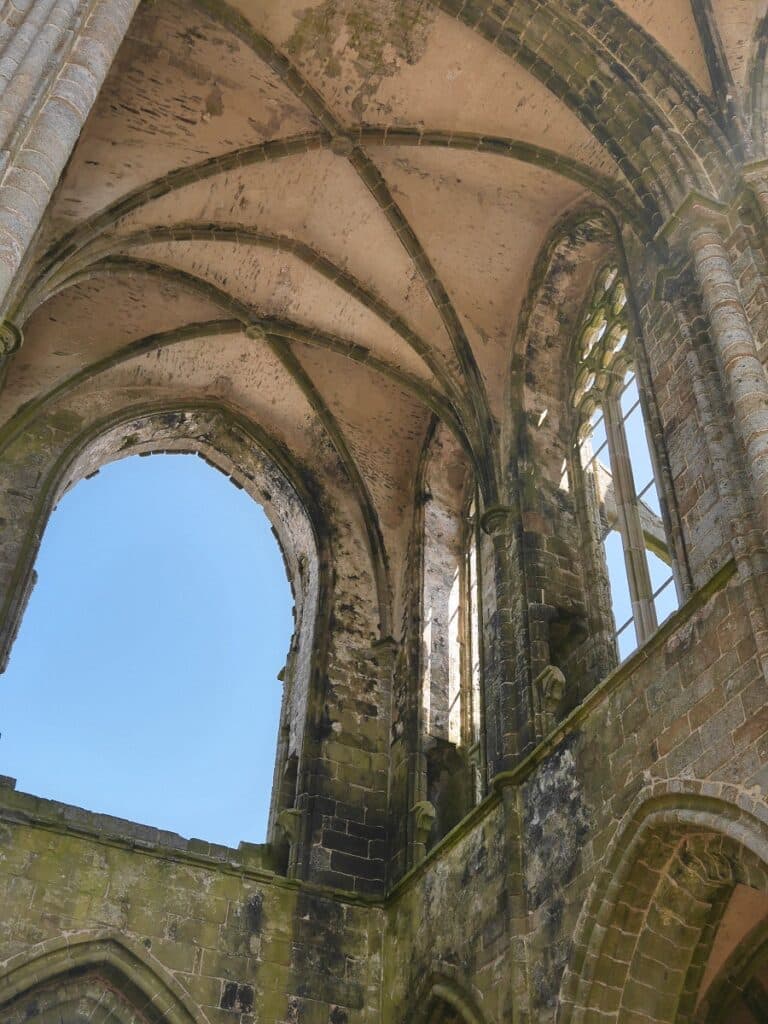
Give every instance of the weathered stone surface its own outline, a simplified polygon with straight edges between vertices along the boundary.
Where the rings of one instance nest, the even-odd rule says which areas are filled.
[[[117,1022],[124,1024],[491,1024],[495,1022],[751,1022],[768,1015],[768,383],[768,96],[766,4],[653,0],[357,0],[150,0],[17,0],[0,8],[0,659],[7,660],[32,587],[38,542],[59,495],[108,461],[136,453],[195,451],[266,507],[283,552],[296,603],[267,844],[230,850],[16,792],[12,778],[0,778],[0,1023]],[[603,541],[618,538],[637,649],[617,647],[617,572]],[[661,623],[647,550],[670,568],[679,611]],[[639,384],[638,427],[631,439],[620,388],[630,366]],[[655,491],[642,494],[636,440],[645,433]]]

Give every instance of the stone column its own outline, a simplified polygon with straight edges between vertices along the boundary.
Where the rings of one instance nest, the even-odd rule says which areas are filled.
[[[16,18],[7,21],[8,37],[0,55],[0,313],[8,308],[10,294],[54,190],[137,7],[139,0],[25,0],[17,7]]]
[[[79,0],[27,0],[20,10],[15,11],[14,25],[9,25],[9,37],[0,55],[0,168],[7,166],[10,158],[13,134],[33,112],[34,100],[39,89],[45,85],[51,63],[57,52],[66,42],[67,34],[75,28],[80,6]]]
[[[696,219],[687,232],[687,242],[709,323],[710,335],[719,360],[734,416],[734,428],[745,450],[764,531],[768,526],[768,382],[763,366],[758,357],[755,342],[721,232],[720,221],[710,216]]]
[[[515,554],[518,544],[519,513],[512,506],[491,506],[482,516],[481,527],[492,539],[494,554],[496,605],[498,633],[495,641],[499,651],[497,684],[499,688],[498,710],[500,715],[501,752],[505,760],[517,758],[525,752],[533,740],[533,702],[524,631],[525,621],[523,608],[525,585]],[[485,699],[486,714],[494,712],[494,701]]]

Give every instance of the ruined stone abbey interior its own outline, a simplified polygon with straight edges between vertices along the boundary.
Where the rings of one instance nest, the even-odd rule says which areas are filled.
[[[757,1024],[768,1021],[768,113],[768,2],[749,0],[0,0],[0,663],[7,665],[35,580],[36,555],[50,515],[63,493],[106,463],[139,453],[196,452],[264,507],[281,545],[295,607],[276,754],[267,842],[228,848],[56,802],[0,779],[0,1023],[5,1024]]]

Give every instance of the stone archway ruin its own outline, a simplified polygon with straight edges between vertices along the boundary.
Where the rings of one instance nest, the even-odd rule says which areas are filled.
[[[297,620],[268,848],[215,849],[19,792],[0,777],[0,992],[10,964],[46,943],[66,960],[79,937],[107,926],[151,960],[176,995],[155,1016],[227,1024],[400,1024],[406,1020],[670,1022],[751,1009],[743,996],[761,970],[760,931],[729,929],[742,890],[762,890],[768,768],[768,349],[768,178],[766,174],[766,5],[684,0],[194,0],[19,0],[0,9],[0,653],[6,656],[23,611],[39,536],[62,488],[109,460],[134,451],[196,451],[264,503],[279,535],[296,596]],[[618,533],[636,646],[620,650],[606,536]],[[636,478],[622,391],[630,351],[650,484]],[[657,615],[647,537],[666,557],[680,607]],[[85,1005],[94,1006],[93,974],[81,963]],[[676,918],[671,948],[653,920]],[[105,1000],[133,1024],[117,986]],[[61,995],[74,1007],[78,982],[70,977]],[[29,1008],[38,984],[29,974],[23,998]],[[654,492],[659,504],[646,515],[639,502]]]

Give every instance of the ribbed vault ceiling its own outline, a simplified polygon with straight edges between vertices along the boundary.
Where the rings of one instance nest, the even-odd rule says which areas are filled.
[[[31,292],[21,298],[26,337],[0,398],[0,423],[79,386],[106,404],[105,395],[219,399],[236,408],[309,465],[330,447],[386,551],[392,580],[399,578],[419,457],[433,413],[446,420],[482,462],[504,416],[509,365],[536,259],[558,220],[581,205],[606,204],[625,222],[640,223],[647,198],[631,179],[637,158],[604,138],[605,110],[587,115],[561,81],[570,77],[565,61],[555,77],[531,59],[524,31],[517,58],[472,15],[471,4],[417,0],[237,0],[233,4],[155,0],[142,5],[68,167],[39,240]],[[625,33],[628,62],[639,49],[663,65],[691,103],[713,113],[717,105],[700,25],[688,0],[595,0],[611,31]],[[745,82],[760,3],[713,0],[712,9],[732,78]],[[575,25],[590,45],[610,47],[587,32],[589,5],[571,0],[541,4],[530,1],[512,7],[534,9],[551,7],[553,27]],[[608,60],[598,73],[612,81]]]

